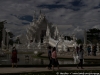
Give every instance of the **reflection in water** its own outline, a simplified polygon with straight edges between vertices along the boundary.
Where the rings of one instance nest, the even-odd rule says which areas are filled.
[[[41,61],[41,65],[45,64],[44,63],[42,58]]]
[[[18,54],[18,56],[19,60],[18,65],[48,65],[49,63],[49,61],[50,60],[46,59],[32,58],[32,54]],[[8,53],[6,57],[0,57],[0,64],[5,65],[11,65],[11,55],[9,54]],[[74,60],[73,59],[71,60],[58,60],[58,61],[60,65],[63,64],[61,65],[66,64],[74,64]],[[89,64],[91,63],[85,62],[85,64]],[[96,63],[97,63],[97,62],[96,61]],[[92,64],[93,64],[93,63],[92,62]],[[95,64],[95,63],[94,62],[94,64]]]
[[[59,62],[59,64],[74,64],[73,60],[58,60]]]
[[[29,64],[29,59],[30,61],[29,55],[25,55],[25,64]]]

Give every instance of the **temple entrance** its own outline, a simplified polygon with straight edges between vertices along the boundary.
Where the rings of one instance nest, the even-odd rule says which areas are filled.
[[[44,36],[46,36],[46,30],[41,30],[41,43],[43,43]]]

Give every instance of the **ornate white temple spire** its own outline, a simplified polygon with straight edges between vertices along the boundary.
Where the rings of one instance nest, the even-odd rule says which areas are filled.
[[[27,36],[29,40],[30,40],[30,39],[32,35],[31,33],[32,33],[29,28],[30,27],[26,28],[27,32]]]
[[[47,24],[46,36],[46,37],[50,37],[50,30]]]
[[[37,29],[38,27],[38,25],[34,23],[32,24],[34,25],[31,25],[33,29]]]
[[[35,24],[36,21],[36,11],[34,11],[34,15],[33,17],[34,19],[33,20]]]
[[[57,26],[55,27],[54,38],[57,39],[58,39],[59,33]]]

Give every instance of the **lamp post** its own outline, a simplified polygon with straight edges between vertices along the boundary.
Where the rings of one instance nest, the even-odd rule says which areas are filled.
[[[4,49],[5,45],[5,31],[6,33],[5,28],[3,28],[2,33],[2,51]]]
[[[6,40],[7,42],[7,51],[9,48],[9,38],[10,40],[9,33],[10,32],[7,28],[6,30],[7,34]]]

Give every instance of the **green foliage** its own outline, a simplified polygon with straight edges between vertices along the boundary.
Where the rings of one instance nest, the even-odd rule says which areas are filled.
[[[8,23],[5,21],[7,20],[0,22],[0,44],[2,40],[2,33],[4,26],[4,24]],[[8,32],[8,34],[10,37],[11,38],[15,37],[14,36],[12,32]],[[13,40],[10,39],[9,44],[12,45],[13,45]],[[1,48],[1,43],[0,46]],[[5,33],[7,34],[7,32]],[[6,36],[7,36],[8,35],[6,35]]]
[[[13,43],[20,44],[21,44],[19,37],[15,40],[15,42]]]
[[[13,46],[14,41],[12,40],[14,39],[10,39],[9,42],[9,44]]]
[[[100,37],[100,30],[95,28],[91,29],[90,28],[87,32],[87,40],[88,40],[92,43],[97,44],[95,43],[99,43]]]
[[[8,32],[8,33],[11,39],[12,37],[13,39],[14,35],[12,32]]]
[[[71,40],[73,39],[69,36],[65,36],[67,37],[67,40]]]
[[[79,40],[76,40],[77,44],[82,44],[83,43],[81,39],[77,39]]]
[[[0,30],[2,30],[4,28],[4,24],[8,22],[5,21],[7,20],[0,22]]]

